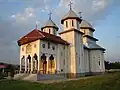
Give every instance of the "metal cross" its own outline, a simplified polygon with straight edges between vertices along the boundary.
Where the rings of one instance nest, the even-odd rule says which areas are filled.
[[[82,17],[81,13],[83,12],[78,12],[80,18],[82,18]]]
[[[68,5],[69,7],[70,5],[70,10],[72,10],[72,4],[74,4],[70,1]]]
[[[38,26],[36,22],[36,28],[37,30],[37,26]]]
[[[51,18],[51,14],[53,13],[49,12],[48,16],[49,14],[49,21]]]

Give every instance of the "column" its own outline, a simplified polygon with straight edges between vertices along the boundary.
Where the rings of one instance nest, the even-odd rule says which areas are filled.
[[[40,72],[40,59],[38,57],[38,67],[37,71]]]
[[[21,60],[22,60],[21,58],[20,61],[20,74],[22,70],[22,68]]]
[[[27,62],[28,68],[28,73],[30,70],[30,63],[28,58]]]
[[[32,58],[31,61],[31,74],[33,71],[33,62],[34,58]]]
[[[27,58],[25,56],[25,74],[27,71]]]
[[[49,71],[48,63],[49,65],[49,57],[47,57],[47,75]]]

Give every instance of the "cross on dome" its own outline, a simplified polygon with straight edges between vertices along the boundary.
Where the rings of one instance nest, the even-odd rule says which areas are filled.
[[[70,1],[68,5],[69,7],[70,5],[70,10],[72,10],[72,4],[74,4]]]
[[[37,30],[38,25],[36,23],[35,27]]]
[[[51,20],[51,17],[52,13],[50,11],[48,15],[49,15],[49,20]]]
[[[82,17],[81,13],[83,12],[78,12],[80,18],[82,18]]]

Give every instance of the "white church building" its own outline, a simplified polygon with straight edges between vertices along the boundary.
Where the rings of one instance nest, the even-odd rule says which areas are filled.
[[[99,40],[93,36],[93,33],[95,30],[88,22],[77,16],[75,12],[70,8],[69,12],[61,19],[61,23],[63,26],[63,31],[62,29],[58,37],[57,32],[60,29],[57,26],[50,17],[46,24],[39,30],[36,28],[18,40],[18,44],[20,49],[20,72],[31,73],[50,74],[63,74],[67,76],[68,77],[76,77],[88,75],[101,74],[105,72],[104,59],[104,53],[105,49],[100,46],[95,42]]]

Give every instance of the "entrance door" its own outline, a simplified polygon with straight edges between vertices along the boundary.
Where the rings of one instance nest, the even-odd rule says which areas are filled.
[[[43,74],[46,74],[47,70],[47,61],[45,59],[43,62]]]
[[[40,73],[42,74],[46,74],[47,72],[47,63],[45,54],[44,53],[41,57],[40,64]]]

